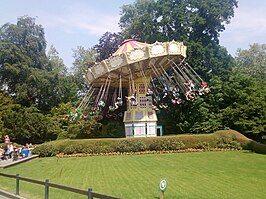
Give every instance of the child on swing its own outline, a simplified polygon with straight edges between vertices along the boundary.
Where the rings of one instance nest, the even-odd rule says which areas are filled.
[[[129,101],[131,105],[137,105],[136,94],[136,92],[134,92],[134,94],[130,96],[125,96],[128,101]]]

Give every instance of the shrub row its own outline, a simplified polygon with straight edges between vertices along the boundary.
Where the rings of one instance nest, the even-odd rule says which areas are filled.
[[[264,144],[259,143],[255,141],[251,140],[248,144],[248,148],[247,146],[248,149],[253,151],[257,153],[264,154],[266,154],[266,145]]]
[[[32,152],[42,157],[54,156],[60,154],[64,154],[68,155],[75,154],[108,154],[112,153],[116,154],[127,153],[132,153],[150,151],[174,151],[188,149],[193,149],[202,151],[206,150],[221,149],[228,149],[241,150],[239,149],[254,150],[256,146],[261,150],[266,150],[262,146],[257,144],[253,141],[247,138],[241,134],[235,131],[229,130],[224,131],[218,131],[212,134],[188,135],[165,136],[161,137],[139,138],[98,139],[66,140],[59,140],[46,143],[37,146]]]

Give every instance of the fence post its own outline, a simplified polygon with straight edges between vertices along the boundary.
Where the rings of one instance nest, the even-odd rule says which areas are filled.
[[[49,181],[47,178],[45,181],[45,199],[49,199]]]
[[[16,195],[19,195],[19,174],[16,174]]]
[[[93,199],[92,195],[91,191],[92,193],[92,188],[89,188],[88,191],[88,199]]]

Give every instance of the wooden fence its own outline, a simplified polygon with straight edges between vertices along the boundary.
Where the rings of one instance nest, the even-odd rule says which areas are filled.
[[[36,184],[43,185],[44,185],[45,189],[44,191],[45,197],[45,199],[49,199],[49,189],[50,187],[59,189],[75,193],[87,196],[88,199],[98,198],[101,199],[121,199],[121,198],[110,196],[98,193],[92,191],[92,188],[88,188],[88,190],[84,190],[76,188],[58,184],[52,183],[47,179],[45,181],[41,181],[24,177],[19,176],[19,174],[13,175],[8,174],[0,173],[0,177],[1,176],[9,178],[13,178],[16,179],[16,190],[15,194],[18,195],[20,191],[19,186],[20,181],[24,181]]]

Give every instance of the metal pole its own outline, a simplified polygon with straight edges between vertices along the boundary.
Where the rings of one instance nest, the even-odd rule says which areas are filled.
[[[88,199],[93,199],[92,195],[91,191],[92,193],[92,188],[89,188],[88,191]]]
[[[16,195],[19,195],[19,174],[16,174]]]
[[[164,199],[164,192],[162,190],[160,193],[160,199]]]
[[[47,178],[45,181],[45,199],[49,199],[49,181]]]

